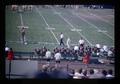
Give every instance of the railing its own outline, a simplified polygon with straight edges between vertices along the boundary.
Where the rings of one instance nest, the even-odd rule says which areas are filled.
[[[34,52],[14,52],[14,59],[18,59],[16,58],[21,59],[41,59],[45,60],[47,58],[44,56],[39,56]],[[75,56],[71,55],[73,56],[69,55],[62,55],[62,60],[72,60],[70,61],[77,60],[82,61],[83,56]],[[94,55],[93,54],[90,58],[93,60],[95,60],[99,58],[102,58],[103,59],[107,57],[101,57]],[[114,57],[109,57],[110,60],[114,60]],[[53,55],[51,59],[54,59]]]

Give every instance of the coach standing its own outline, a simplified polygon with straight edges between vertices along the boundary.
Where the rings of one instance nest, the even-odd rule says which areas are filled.
[[[7,59],[9,60],[13,60],[14,54],[12,48],[10,48],[7,55]]]
[[[10,79],[11,67],[11,61],[13,60],[14,56],[14,54],[12,48],[10,48],[7,55],[7,59],[9,60],[9,79]]]

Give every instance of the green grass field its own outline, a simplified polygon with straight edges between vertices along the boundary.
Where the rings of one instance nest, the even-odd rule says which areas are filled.
[[[102,45],[113,46],[114,46],[114,10],[112,9],[93,9],[81,8],[77,10],[68,8],[61,8],[55,7],[51,8],[44,8],[40,7],[38,8],[34,6],[33,10],[31,11],[27,11],[22,13],[22,19],[21,21],[20,13],[13,11],[10,10],[9,7],[6,7],[6,13],[5,22],[6,20],[5,36],[6,42],[8,46],[13,48],[14,51],[29,52],[34,51],[35,48],[40,48],[44,46],[52,50],[54,48],[59,46],[60,35],[61,31],[64,35],[64,42],[66,43],[67,38],[69,37],[71,40],[71,45],[77,45],[80,38],[83,37],[83,40],[84,38],[86,44],[92,46],[98,43]],[[29,45],[24,45],[20,43],[20,35],[19,28],[16,27],[21,25],[21,23],[22,21],[24,25],[29,27],[26,32],[26,36],[28,44]],[[54,28],[53,30],[51,29],[46,29],[49,28]],[[76,30],[76,31],[72,31],[73,29]],[[82,30],[81,31],[77,31],[78,30]],[[103,32],[98,32],[101,31]]]

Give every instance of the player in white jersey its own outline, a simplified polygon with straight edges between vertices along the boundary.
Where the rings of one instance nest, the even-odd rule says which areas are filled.
[[[82,37],[81,38],[79,41],[79,45],[81,46],[84,46],[84,41]]]
[[[100,44],[96,44],[96,47],[100,49],[101,48]]]
[[[61,57],[61,53],[57,52],[54,57],[56,62],[56,65],[54,66],[58,67],[60,63]]]
[[[60,45],[63,45],[61,44],[65,45],[64,44],[63,40],[64,36],[62,32],[61,31],[60,38]]]
[[[79,47],[78,46],[74,46],[74,51],[78,51],[79,49]]]
[[[68,38],[66,43],[68,48],[70,48],[70,42],[71,42],[70,38]]]
[[[105,44],[103,47],[103,50],[107,52],[108,50],[108,48]]]
[[[49,65],[51,57],[51,52],[48,50],[50,49],[48,49],[45,55],[45,56],[47,60],[48,65]]]

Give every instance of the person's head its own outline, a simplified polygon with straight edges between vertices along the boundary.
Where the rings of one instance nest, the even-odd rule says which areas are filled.
[[[102,73],[105,77],[107,75],[107,71],[106,70],[102,70]]]
[[[93,69],[89,69],[91,70],[89,71],[91,75],[94,74],[94,70]]]
[[[47,65],[43,65],[42,68],[43,72],[46,72],[47,71],[49,66]]]
[[[47,51],[50,51],[48,48]]]
[[[13,49],[11,48],[8,50],[13,51]]]
[[[113,70],[111,68],[109,71],[108,69],[108,74],[112,74],[111,75],[113,74]]]

